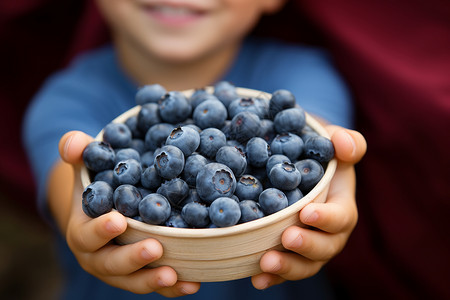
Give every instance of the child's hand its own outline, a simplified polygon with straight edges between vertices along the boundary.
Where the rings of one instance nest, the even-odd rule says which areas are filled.
[[[351,233],[356,225],[358,216],[355,198],[355,177],[354,166],[365,154],[367,146],[364,137],[358,132],[341,128],[337,126],[326,126],[335,147],[335,153],[338,160],[337,170],[331,182],[326,203],[311,203],[302,209],[299,216],[301,222],[312,227],[310,229],[293,226],[285,230],[282,236],[282,245],[291,252],[270,251],[261,258],[260,265],[263,273],[252,277],[252,282],[255,288],[264,289],[287,280],[300,280],[315,275],[323,265],[343,249]]]
[[[73,192],[74,200],[69,214],[69,218],[65,230],[67,242],[79,263],[86,271],[108,284],[136,293],[145,293],[156,292],[168,297],[180,296],[197,292],[200,287],[200,283],[179,282],[175,271],[171,267],[143,268],[147,264],[160,258],[163,252],[161,244],[153,239],[148,239],[129,245],[120,246],[112,242],[114,238],[124,232],[127,226],[125,217],[117,212],[111,212],[94,219],[84,214],[81,207],[81,195],[83,190],[80,180],[79,172],[82,161],[82,151],[92,138],[81,132],[74,131],[64,135],[60,142],[60,153],[64,161],[72,165],[75,171],[75,184]]]

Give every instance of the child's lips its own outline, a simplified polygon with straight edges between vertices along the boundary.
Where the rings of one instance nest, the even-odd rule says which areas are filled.
[[[174,26],[185,25],[189,23],[193,22],[199,19],[205,15],[207,11],[187,6],[178,5],[152,4],[154,5],[147,5],[146,8],[150,16],[159,22],[167,25]]]

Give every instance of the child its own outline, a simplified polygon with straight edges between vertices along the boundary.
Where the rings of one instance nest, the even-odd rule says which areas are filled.
[[[157,82],[169,90],[180,90],[211,85],[220,80],[227,80],[239,86],[272,92],[281,88],[291,90],[304,109],[332,123],[347,127],[351,125],[351,103],[344,85],[321,51],[269,40],[245,38],[262,14],[275,12],[284,4],[282,0],[160,1],[99,0],[98,4],[112,31],[114,47],[106,47],[80,57],[67,69],[50,78],[29,107],[24,126],[24,140],[37,178],[39,189],[39,205],[43,213],[59,228],[74,256],[69,255],[67,247],[61,243],[64,261],[69,272],[66,296],[76,298],[116,299],[138,297],[126,291],[141,294],[155,292],[170,297],[196,293],[192,299],[269,299],[276,297],[287,299],[294,296],[306,295],[306,282],[319,295],[328,296],[327,291],[320,283],[321,275],[310,282],[294,281],[261,292],[253,288],[247,280],[202,285],[195,283],[177,281],[176,274],[171,268],[141,269],[145,265],[161,257],[163,249],[157,241],[150,239],[126,246],[119,246],[110,241],[126,229],[125,217],[113,212],[91,220],[81,211],[80,188],[77,170],[80,164],[81,152],[91,138],[80,131],[93,136],[116,116],[135,105],[134,96],[138,86]],[[353,166],[365,151],[363,139],[357,132],[337,130],[333,137],[338,158],[342,160],[331,188],[327,205],[312,204],[305,207],[300,215],[301,222],[316,227],[316,231],[292,226],[283,235],[283,245],[294,252],[285,253],[271,251],[261,259],[261,268],[265,273],[254,276],[251,283],[259,290],[288,280],[300,280],[316,274],[325,263],[342,249],[357,220]],[[58,160],[59,153],[56,146],[61,136],[69,131],[60,142],[61,156],[68,164]],[[153,293],[149,299],[159,299],[159,294]]]

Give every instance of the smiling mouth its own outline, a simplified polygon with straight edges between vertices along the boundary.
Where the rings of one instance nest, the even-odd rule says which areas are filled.
[[[186,6],[168,5],[151,5],[147,6],[148,13],[154,18],[165,23],[175,24],[184,23],[196,20],[206,14],[206,12],[201,10]]]

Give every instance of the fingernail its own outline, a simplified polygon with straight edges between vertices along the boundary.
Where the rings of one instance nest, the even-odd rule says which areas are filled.
[[[157,282],[160,287],[167,287],[169,286],[166,282],[161,279],[157,279],[159,280]]]
[[[114,233],[120,231],[120,227],[119,229],[118,227],[115,223],[110,220],[108,220],[105,225],[106,230],[112,233]]]
[[[64,145],[63,154],[63,159],[66,160],[67,160],[68,157],[67,156],[68,150],[73,139],[74,135],[75,134],[73,134],[69,136],[66,141]]]
[[[289,249],[294,249],[298,248],[302,245],[303,239],[302,235],[298,233],[292,231],[288,231],[290,232],[287,232],[286,241],[287,239],[286,246]]]
[[[154,256],[150,250],[148,248],[144,247],[141,252],[141,256],[146,260],[150,260],[154,258]]]
[[[356,152],[356,145],[354,140],[350,134],[346,131],[343,131],[345,136],[346,141],[352,145],[352,150],[351,155],[352,157],[355,156]]]
[[[308,215],[305,219],[305,223],[308,224],[316,222],[318,218],[319,217],[317,212],[315,211],[314,211]]]

